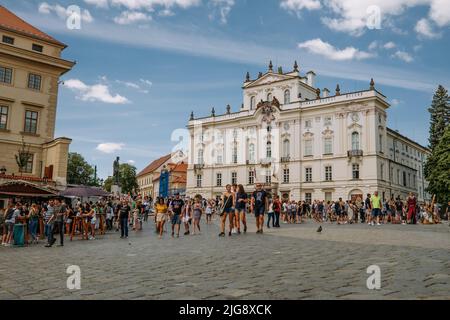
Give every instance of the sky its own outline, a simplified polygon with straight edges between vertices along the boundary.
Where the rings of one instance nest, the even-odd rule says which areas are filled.
[[[269,61],[290,71],[296,59],[302,73],[312,70],[317,74],[316,86],[333,90],[339,82],[342,93],[368,89],[370,80],[374,78],[377,90],[386,96],[391,105],[388,111],[388,126],[423,145],[427,145],[429,117],[427,110],[438,84],[450,88],[450,61],[447,57],[450,50],[450,0],[88,0],[68,1],[0,0],[0,3],[30,23],[68,45],[63,54],[64,59],[76,61],[75,67],[62,77],[59,91],[56,135],[73,138],[69,151],[81,153],[90,164],[97,165],[99,177],[105,178],[112,174],[112,163],[117,156],[141,170],[153,160],[172,151],[178,142],[171,139],[174,129],[185,128],[192,110],[197,117],[209,115],[212,107],[220,114],[225,113],[227,103],[237,112],[242,102],[242,86],[247,70],[254,79],[259,72],[266,72]]]

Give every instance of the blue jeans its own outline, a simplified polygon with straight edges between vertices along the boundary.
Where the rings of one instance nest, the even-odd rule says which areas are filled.
[[[272,226],[274,227],[275,225],[274,212],[268,212],[267,228],[268,226],[269,228],[269,224],[272,219]]]
[[[48,243],[50,244],[52,243],[54,238],[53,235],[53,223],[49,224],[46,224],[45,227],[45,233],[47,237]]]
[[[30,220],[29,231],[31,235],[33,240],[37,240],[37,232],[38,222],[40,222],[36,219],[32,219]]]
[[[128,218],[126,217],[124,218],[120,218],[121,230],[121,237],[128,237]]]

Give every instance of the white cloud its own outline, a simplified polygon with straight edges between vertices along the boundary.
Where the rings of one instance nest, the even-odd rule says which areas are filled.
[[[149,93],[149,88],[153,85],[151,81],[143,79],[139,79],[139,81],[138,83],[129,81],[124,81],[118,80],[114,81],[119,84],[123,85],[129,88],[135,89],[142,93]]]
[[[409,63],[413,61],[414,59],[410,54],[404,51],[398,50],[392,56],[392,57],[397,58],[405,62]]]
[[[114,153],[118,151],[122,150],[125,145],[126,144],[120,143],[101,143],[97,145],[96,150],[97,150],[103,153],[110,154]]]
[[[234,0],[210,0],[209,5],[213,7],[213,13],[209,15],[210,19],[214,19],[215,16],[218,15],[220,16],[220,21],[222,24],[226,24],[228,20],[228,16],[231,11],[232,7],[236,4]]]
[[[405,34],[405,31],[401,30],[393,25],[391,18],[404,14],[407,9],[420,6],[429,6],[429,18],[439,26],[443,27],[450,24],[450,0],[324,0],[320,2],[319,0],[281,0],[281,6],[291,12],[298,4],[297,12],[303,8],[309,9],[303,4],[308,3],[313,3],[318,9],[322,5],[328,8],[331,14],[322,18],[322,22],[329,28],[335,31],[348,33],[352,35],[359,36],[363,34],[367,29],[366,23],[372,15],[367,11],[369,7],[374,6],[378,7],[380,11],[381,28],[390,28],[394,33]]]
[[[156,7],[171,8],[175,7],[179,7],[183,9],[186,9],[191,7],[200,5],[201,0],[110,0],[110,2],[113,6],[124,7],[130,10],[146,10],[152,12],[154,11]]]
[[[120,16],[114,18],[114,22],[121,25],[125,25],[134,23],[151,21],[152,17],[144,13],[135,11],[123,11],[120,15]]]
[[[84,0],[84,2],[90,5],[93,5],[100,8],[107,8],[108,6],[108,0]]]
[[[378,41],[373,41],[369,44],[368,49],[372,51],[372,50],[376,50],[377,49],[379,45]]]
[[[108,86],[104,84],[96,84],[91,86],[87,85],[79,79],[71,79],[64,81],[64,86],[70,89],[78,94],[77,98],[81,99],[83,101],[99,101],[104,103],[115,104],[125,104],[130,102],[127,98],[122,96],[118,94],[113,95],[111,94]]]
[[[396,47],[396,44],[394,42],[390,41],[390,42],[385,43],[383,47],[385,49],[392,49]]]
[[[320,55],[332,60],[342,61],[345,60],[358,60],[370,58],[374,56],[373,54],[367,52],[361,51],[353,47],[348,47],[340,50],[328,43],[321,40],[319,38],[311,40],[298,44],[298,47],[302,49],[306,49],[310,52]]]
[[[50,15],[50,14],[54,13],[61,19],[66,19],[70,16],[74,13],[69,11],[64,7],[58,4],[52,5],[51,5],[46,2],[44,2],[39,5],[38,10],[39,13],[44,14]],[[87,9],[83,9],[82,8],[80,17],[81,21],[89,23],[93,21],[94,20],[92,16],[88,10]]]
[[[127,163],[131,165],[135,165],[136,162],[133,160],[128,160]]]
[[[172,10],[168,9],[165,9],[158,12],[158,14],[159,16],[166,17],[174,16],[175,14]]]
[[[297,16],[300,16],[301,11],[305,9],[308,10],[317,10],[321,8],[322,6],[319,0],[282,0],[280,4],[281,7],[289,12],[297,14]]]
[[[429,21],[425,18],[423,18],[418,21],[415,27],[415,30],[418,34],[421,37],[429,39],[433,39],[440,38],[442,34],[434,32],[432,27]]]

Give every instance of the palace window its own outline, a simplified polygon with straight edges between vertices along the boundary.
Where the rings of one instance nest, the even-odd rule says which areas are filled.
[[[5,83],[11,84],[12,82],[12,70],[11,68],[1,67],[0,65],[0,82]]]
[[[324,125],[327,126],[331,126],[332,124],[332,117],[328,117],[330,116],[324,118]]]
[[[36,44],[32,44],[32,50],[35,51],[39,52],[43,52],[43,46],[41,45]]]
[[[359,179],[360,177],[360,168],[359,164],[353,164],[352,167],[352,178],[355,179]]]
[[[223,151],[224,150],[221,149],[217,150],[217,155],[216,160],[217,164],[223,164]]]
[[[324,141],[324,154],[331,154],[333,153],[332,144],[332,138],[325,138]]]
[[[33,169],[33,154],[28,154],[28,159],[26,164],[24,168],[23,169],[23,173],[32,173]]]
[[[252,142],[249,146],[248,154],[248,158],[251,162],[255,161],[255,146]]]
[[[237,164],[238,162],[238,148],[236,142],[233,146],[232,155],[232,160],[233,164]]]
[[[305,140],[304,153],[305,156],[312,156],[313,154],[313,141],[311,140]]]
[[[2,37],[2,42],[5,43],[12,45],[14,44],[14,38],[4,35]]]
[[[284,95],[284,104],[290,104],[290,92],[289,90],[285,90]]]
[[[310,120],[306,120],[305,123],[305,128],[308,129],[312,128],[312,121]]]
[[[286,158],[290,156],[290,143],[288,139],[285,139],[283,142],[283,157],[287,157]]]
[[[384,164],[381,164],[380,167],[380,174],[381,180],[384,180]]]
[[[383,153],[383,137],[380,133],[379,138],[379,148],[381,153]]]
[[[197,188],[201,188],[202,186],[202,175],[198,174],[200,175],[197,175],[196,184]]]
[[[7,129],[8,109],[8,107],[6,106],[0,106],[0,129]]]
[[[332,192],[325,192],[325,202],[332,201]]]
[[[352,135],[352,150],[359,150],[360,148],[360,144],[359,133],[357,132],[353,132]]]
[[[255,95],[254,97],[253,95],[250,99],[250,110],[251,110],[255,109],[256,99]]]
[[[310,193],[305,193],[305,202],[309,203],[310,204],[311,204],[312,198],[312,194]]]
[[[305,182],[312,182],[312,169],[310,166],[309,168],[305,168]]]
[[[330,166],[326,166],[325,169],[325,181],[332,181],[332,167]]]
[[[283,172],[283,183],[289,183],[290,179],[290,170],[288,169],[284,169]]]
[[[268,169],[267,171],[266,169],[265,180],[266,184],[271,184],[271,182],[272,174],[270,169]]]
[[[403,171],[403,186],[406,187],[407,186],[406,173],[407,172]]]
[[[251,170],[248,173],[248,183],[249,185],[253,185],[254,184],[255,176],[255,171]]]
[[[216,185],[217,187],[221,187],[222,185],[222,175],[221,173],[217,173],[216,176]]]
[[[25,113],[25,121],[24,132],[29,133],[36,134],[37,132],[38,112],[27,110]]]
[[[203,149],[199,149],[197,155],[197,164],[203,165],[202,164],[204,163],[204,153]]]
[[[237,172],[232,172],[231,175],[231,184],[233,185],[237,184]]]
[[[40,90],[41,86],[41,76],[39,75],[30,73],[28,77],[28,88],[31,89],[36,90]]]
[[[270,141],[268,141],[266,145],[266,156],[267,158],[271,158],[272,156],[272,145]]]

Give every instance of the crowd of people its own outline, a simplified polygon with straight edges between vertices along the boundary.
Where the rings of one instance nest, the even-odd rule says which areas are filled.
[[[108,232],[118,232],[123,240],[129,237],[129,228],[137,232],[141,231],[144,223],[152,216],[158,237],[162,239],[169,223],[171,236],[179,238],[182,231],[184,236],[200,234],[202,217],[206,215],[206,224],[212,224],[214,214],[219,218],[220,237],[224,237],[228,226],[228,236],[246,233],[248,228],[247,219],[248,214],[253,214],[255,218],[257,234],[263,234],[264,227],[271,228],[280,228],[280,223],[291,224],[300,224],[310,220],[319,224],[326,223],[347,224],[366,223],[372,226],[386,224],[429,224],[440,223],[442,218],[448,219],[450,203],[445,212],[439,212],[439,208],[433,204],[419,203],[412,193],[404,201],[399,197],[383,201],[377,192],[367,195],[364,200],[359,197],[353,200],[344,201],[341,197],[336,201],[315,200],[311,203],[307,201],[281,200],[278,195],[273,196],[263,188],[262,184],[258,183],[254,191],[248,194],[242,185],[227,185],[221,197],[214,199],[205,199],[199,195],[192,197],[181,197],[179,193],[170,198],[158,198],[154,201],[147,197],[105,198],[95,202],[68,201],[58,198],[32,203],[22,202],[10,203],[5,210],[0,210],[0,232],[2,232],[2,246],[26,244],[37,244],[41,240],[46,239],[46,247],[52,247],[56,242],[55,234],[59,235],[59,246],[64,246],[65,235],[71,238],[78,236],[85,240],[94,240],[98,234],[102,235]],[[18,226],[17,236],[15,226]]]

